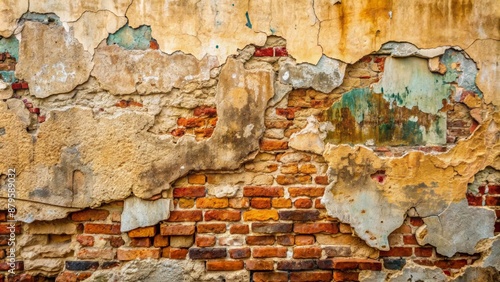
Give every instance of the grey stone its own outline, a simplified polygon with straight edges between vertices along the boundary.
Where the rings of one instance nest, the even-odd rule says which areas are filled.
[[[121,218],[121,232],[126,232],[139,227],[151,226],[159,222],[159,221],[168,219],[170,215],[171,203],[171,199],[160,199],[153,201],[145,200],[135,197],[129,197],[124,202],[124,206]]]
[[[296,65],[289,61],[285,62],[281,67],[279,71],[279,78],[282,84],[291,84],[295,88],[308,88],[312,87],[314,89],[325,93],[329,93],[335,88],[342,84],[347,64],[323,55],[316,66],[308,63],[304,63]]]
[[[423,281],[436,282],[445,282],[448,280],[447,276],[443,273],[442,269],[437,267],[428,267],[422,266],[412,263],[408,263],[401,271],[390,277],[387,281],[392,282],[419,282]]]
[[[441,254],[450,257],[458,252],[472,254],[476,253],[476,244],[481,240],[493,236],[496,216],[494,211],[487,208],[469,206],[465,199],[457,203],[453,203],[438,216],[432,216],[423,218],[425,225],[421,226],[416,233],[417,242],[421,245],[430,244],[436,247],[436,251]]]
[[[472,281],[491,282],[496,282],[500,281],[500,272],[493,267],[488,267],[482,268],[484,267],[469,266],[458,276],[449,282],[468,282]]]

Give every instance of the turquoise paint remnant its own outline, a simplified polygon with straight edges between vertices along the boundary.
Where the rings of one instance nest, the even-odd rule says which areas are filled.
[[[143,25],[136,28],[132,28],[127,24],[114,33],[109,35],[107,39],[107,44],[109,45],[116,44],[125,49],[130,50],[146,50],[150,48],[150,42],[152,39],[150,26]]]
[[[7,52],[18,61],[19,55],[19,42],[15,36],[10,36],[12,37],[4,38],[0,38],[0,53],[4,53]]]
[[[59,17],[57,15],[52,13],[44,14],[29,12],[24,14],[20,20],[20,24],[24,23],[26,21],[39,22],[45,24],[53,24],[60,25],[62,24]]]
[[[217,50],[219,47],[219,45],[216,45]]]
[[[428,68],[427,60],[415,57],[401,58],[387,57],[385,64],[383,77],[380,82],[374,85],[373,89],[375,93],[382,93],[384,98],[389,102],[391,106],[405,107],[409,109],[416,107],[421,111],[426,113],[435,114],[443,107],[443,100],[449,101],[451,91],[450,84],[446,83],[445,76],[430,72]]]
[[[467,59],[462,52],[457,51],[453,49],[447,49],[441,58],[441,63],[445,65],[447,69],[447,71],[444,76],[444,81],[450,83],[457,82],[458,86],[463,88],[468,91],[475,92],[479,97],[483,97],[482,91],[480,91],[475,83],[475,81],[478,71],[476,65],[472,59]]]
[[[333,104],[331,108],[327,111],[327,120],[331,122],[335,128],[327,134],[326,142],[337,144],[341,143],[356,144],[369,142],[374,145],[389,145],[393,146],[406,145],[437,145],[446,143],[446,113],[440,112],[434,114],[426,113],[415,107],[410,109],[405,107],[399,106],[386,100],[383,94],[375,93],[369,88],[358,88],[345,93],[339,101]]]
[[[250,20],[248,10],[245,14],[247,21],[246,26],[251,29],[252,29],[252,25]]]
[[[274,35],[276,31],[274,28],[270,28],[271,35],[272,33]]]
[[[16,78],[15,76],[15,72],[13,71],[0,71],[0,79],[4,81],[5,82],[10,83],[12,83],[18,80]]]

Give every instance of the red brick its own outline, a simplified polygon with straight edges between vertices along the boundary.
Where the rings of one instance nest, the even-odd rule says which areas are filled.
[[[179,235],[191,235],[195,233],[195,226],[193,225],[189,225],[173,224],[175,225],[169,224],[162,224],[160,227],[160,234],[164,236]]]
[[[410,247],[393,247],[388,251],[380,251],[380,256],[383,257],[407,257],[412,256],[413,252],[412,248]]]
[[[244,268],[244,264],[243,261],[237,260],[233,261],[227,260],[214,260],[210,261],[207,261],[206,266],[207,271],[231,271],[240,270]]]
[[[77,259],[100,259],[111,260],[115,258],[115,254],[114,250],[109,248],[107,249],[84,248],[83,248],[82,248],[78,251],[77,255]]]
[[[246,260],[245,263],[245,269],[253,271],[259,271],[274,270],[274,263],[273,261],[265,260]]]
[[[132,238],[141,237],[154,237],[155,235],[155,226],[151,226],[147,227],[144,227],[135,229],[128,232],[128,236]]]
[[[443,269],[459,269],[467,265],[467,260],[463,259],[459,259],[461,260],[443,260],[437,261],[434,263],[435,265],[436,266]]]
[[[178,137],[180,137],[184,135],[185,135],[186,131],[184,128],[176,128],[171,131],[171,135]]]
[[[277,57],[281,57],[288,56],[288,53],[286,47],[274,47],[274,56]]]
[[[382,268],[382,264],[380,261],[369,259],[346,258],[335,258],[331,260],[324,260],[326,261],[330,261],[333,263],[332,266],[333,269],[346,270],[351,270],[355,269],[366,270],[380,271]]]
[[[278,262],[277,267],[278,270],[299,271],[300,270],[310,270],[315,269],[317,268],[317,264],[316,260],[284,260]]]
[[[277,233],[288,233],[292,232],[292,227],[294,226],[290,223],[252,223],[252,231],[255,233],[270,233],[268,234]]]
[[[205,221],[209,221],[213,220],[220,221],[240,221],[241,217],[241,213],[240,211],[232,210],[209,210],[205,212]]]
[[[227,252],[225,248],[192,248],[190,249],[189,250],[189,255],[191,259],[213,259],[224,258],[227,256]]]
[[[151,246],[151,239],[149,238],[132,238],[130,242],[129,246],[136,247],[143,247],[147,248]]]
[[[431,257],[433,253],[433,248],[422,248],[418,247],[414,249],[414,252],[415,256],[420,257]]]
[[[97,234],[121,234],[120,228],[120,224],[98,224],[86,223],[84,226],[84,233]]]
[[[109,211],[100,209],[86,209],[88,210],[84,210],[77,212],[71,214],[71,219],[74,221],[79,221],[77,222],[86,221],[91,221],[104,220],[108,217],[109,213]]]
[[[204,116],[213,117],[217,116],[217,112],[216,108],[208,106],[199,106],[194,109],[194,115],[197,116]]]
[[[318,209],[323,209],[327,208],[321,203],[321,198],[317,198],[319,199],[315,199],[315,208]]]
[[[274,236],[247,236],[246,239],[246,243],[249,245],[272,245],[274,244],[276,240]]]
[[[334,223],[296,223],[294,226],[294,232],[296,233],[307,234],[324,233],[335,234],[339,232],[338,224]]]
[[[249,258],[251,254],[251,252],[250,248],[239,248],[235,249],[231,249],[229,250],[229,254],[231,258],[236,259]]]
[[[287,150],[285,149],[288,149],[288,142],[284,141],[269,139],[262,139],[260,142],[260,149],[264,151]]]
[[[280,116],[284,116],[288,119],[291,120],[295,118],[295,112],[301,108],[295,107],[290,107],[288,108],[276,108],[276,114]]]
[[[271,199],[269,198],[252,198],[250,204],[250,205],[252,208],[261,209],[266,209],[271,208]]]
[[[279,187],[259,186],[245,186],[243,192],[244,196],[249,197],[283,197],[284,195],[284,191],[283,187]]]
[[[226,224],[224,223],[215,223],[207,224],[199,223],[197,226],[197,232],[200,233],[217,233],[215,234],[221,233],[225,233],[226,231]]]
[[[153,258],[158,259],[160,256],[160,249],[158,248],[152,248],[138,249],[135,248],[131,249],[118,249],[117,252],[117,256],[118,260],[122,260],[127,261],[137,259],[142,259]]]
[[[418,243],[415,236],[413,235],[403,235],[403,241],[405,245],[418,245]]]
[[[306,245],[310,245],[314,244],[315,240],[315,237],[312,235],[299,235],[295,236],[295,244],[299,246]]]
[[[305,196],[310,197],[319,197],[323,196],[325,188],[311,187],[301,187],[299,188],[295,187],[291,187],[287,189],[291,197]]]
[[[318,210],[280,210],[279,212],[279,216],[280,220],[284,220],[303,221],[314,221],[319,219],[320,214]]]
[[[482,206],[483,204],[483,200],[482,196],[476,196],[472,194],[469,193],[468,192],[466,196],[468,201],[469,206]]]
[[[266,48],[256,48],[256,49],[253,56],[256,57],[270,57],[274,56],[274,49],[272,47],[268,47]]]
[[[192,210],[188,211],[172,211],[170,212],[170,216],[167,221],[174,222],[183,222],[202,221],[203,219],[203,215],[201,210]]]
[[[200,247],[210,247],[215,245],[216,240],[215,236],[203,235],[197,235],[195,241],[197,246]]]
[[[422,218],[415,217],[411,217],[410,220],[410,225],[415,226],[420,226],[424,224],[423,220],[422,219]]]
[[[77,235],[77,240],[80,244],[82,246],[86,247],[90,246],[90,247],[94,245],[94,238],[93,236],[81,235]]]
[[[253,275],[253,281],[256,282],[288,282],[288,273],[286,272],[255,272]]]
[[[56,279],[55,278],[55,282],[77,282],[77,274],[73,272],[65,271],[60,273],[59,273]],[[5,280],[0,280],[1,281],[3,282]]]
[[[203,118],[198,117],[188,118],[182,118],[182,117],[177,120],[177,124],[178,126],[182,126],[188,128],[201,127],[205,125],[205,121],[207,121]]]
[[[290,273],[290,282],[308,282],[312,281],[321,282],[330,282],[332,279],[332,271],[306,271],[302,272],[294,272]]]
[[[500,197],[488,196],[486,196],[485,205],[488,206],[500,206]]]
[[[315,258],[319,258],[321,257],[322,249],[318,247],[295,247],[293,250],[293,258],[298,259]]]
[[[359,281],[359,273],[357,272],[350,272],[334,271],[333,276],[334,281]]]
[[[254,258],[269,258],[271,257],[286,258],[287,254],[287,248],[285,247],[254,247],[252,253]]]
[[[300,198],[295,200],[294,205],[297,208],[301,208],[306,209],[311,208],[313,204],[311,200],[312,199],[306,198]]]
[[[190,187],[182,187],[174,188],[173,191],[173,197],[177,198],[186,197],[204,197],[206,193],[205,187],[203,186],[192,186]]]
[[[314,179],[316,184],[324,185],[328,185],[329,184],[328,179],[328,177],[326,176],[316,176]]]
[[[154,244],[153,242],[154,247],[165,247],[169,246],[169,237],[167,236],[163,236],[159,234],[154,237]]]
[[[230,233],[233,234],[248,234],[249,232],[249,226],[245,224],[233,224],[235,225],[231,225],[230,229]]]
[[[493,195],[500,195],[500,184],[488,184],[488,194]]]
[[[277,241],[279,245],[290,246],[294,245],[295,241],[295,236],[291,235],[279,235],[281,236],[277,236]]]
[[[109,241],[111,246],[115,248],[117,248],[124,245],[125,243],[125,242],[121,236],[113,236],[106,239],[107,240]]]
[[[170,248],[169,251],[169,257],[172,259],[185,259],[188,253],[188,249],[180,248]]]

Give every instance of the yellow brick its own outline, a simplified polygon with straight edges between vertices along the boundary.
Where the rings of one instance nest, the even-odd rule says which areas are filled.
[[[316,167],[312,164],[303,164],[305,165],[301,165],[299,170],[301,173],[310,174],[315,174],[317,171]]]
[[[279,198],[273,198],[272,201],[272,206],[275,208],[289,208],[292,206],[291,199]]]
[[[184,198],[180,198],[178,202],[178,206],[181,208],[186,209],[194,207],[194,199]]]
[[[259,221],[274,220],[278,220],[279,216],[277,211],[275,210],[250,210],[252,211],[248,211],[244,212],[243,216],[245,221]]]
[[[188,178],[188,183],[193,184],[205,184],[206,180],[206,176],[202,174],[196,174],[194,175],[189,175]]]
[[[228,199],[226,198],[200,198],[196,199],[196,207],[199,208],[224,208],[228,207]]]
[[[297,164],[293,163],[291,164],[285,164],[281,166],[281,173],[286,174],[294,174],[298,172],[298,169]]]

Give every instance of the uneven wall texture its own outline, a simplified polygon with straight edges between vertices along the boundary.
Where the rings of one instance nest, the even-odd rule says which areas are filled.
[[[500,105],[500,40],[500,5],[495,0],[412,0],[408,1],[256,0],[247,1],[103,0],[0,0],[0,260],[0,281],[296,281],[500,281]]]

